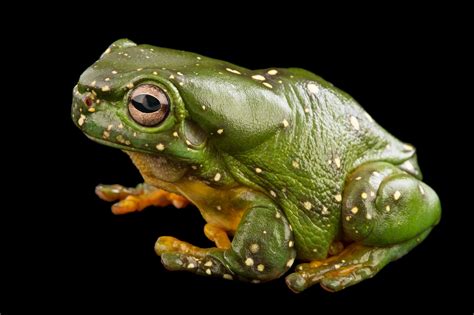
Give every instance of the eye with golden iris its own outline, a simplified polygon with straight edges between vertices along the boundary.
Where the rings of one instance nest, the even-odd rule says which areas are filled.
[[[156,126],[164,120],[168,114],[169,110],[169,101],[167,96],[163,90],[155,85],[148,84],[144,84],[136,87],[130,95],[128,105],[129,112],[134,121],[143,126]]]

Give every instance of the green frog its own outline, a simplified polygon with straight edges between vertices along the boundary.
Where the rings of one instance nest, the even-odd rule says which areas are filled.
[[[120,149],[129,156],[145,180],[135,188],[118,185],[98,185],[95,192],[104,200],[116,202],[111,209],[117,215],[141,210],[149,206],[174,206],[180,209],[191,203],[197,207],[205,220],[204,233],[215,246],[204,249],[170,236],[159,237],[154,248],[166,269],[191,272],[203,276],[259,283],[283,277],[298,260],[296,268],[286,276],[287,286],[296,293],[318,284],[330,291],[338,291],[373,276],[389,263],[404,255],[424,240],[440,219],[441,209],[437,194],[423,182],[414,147],[395,138],[375,122],[352,97],[311,72],[298,68],[274,68],[251,70],[226,62],[188,52],[138,44],[122,38],[110,45],[96,62],[83,73],[73,91],[72,119],[87,137],[101,144]]]

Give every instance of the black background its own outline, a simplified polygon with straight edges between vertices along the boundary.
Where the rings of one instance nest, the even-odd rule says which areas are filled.
[[[462,255],[469,248],[466,238],[469,233],[459,226],[470,210],[462,200],[464,187],[455,176],[469,176],[470,170],[462,167],[469,159],[462,151],[462,145],[467,143],[467,126],[460,122],[470,104],[455,101],[455,95],[463,92],[451,70],[459,68],[458,31],[450,27],[444,15],[431,15],[425,11],[404,11],[391,17],[382,14],[368,18],[354,17],[350,19],[334,14],[334,19],[278,19],[273,16],[240,16],[237,23],[232,13],[214,22],[207,17],[160,19],[153,25],[141,27],[135,23],[114,21],[113,16],[97,22],[90,11],[68,22],[60,21],[37,32],[33,29],[22,37],[32,44],[15,50],[16,56],[22,58],[20,76],[28,77],[17,97],[6,104],[17,112],[5,120],[4,126],[11,124],[6,142],[10,162],[5,166],[18,174],[9,179],[2,210],[2,296],[0,300],[1,315],[31,307],[44,310],[63,309],[82,309],[89,313],[104,307],[107,314],[113,308],[134,308],[133,315],[141,312],[137,309],[164,310],[166,305],[178,311],[227,311],[241,308],[252,313],[255,309],[293,308],[295,312],[319,312],[325,309],[339,310],[344,309],[372,311],[437,307],[441,305],[456,308],[463,306],[471,289],[461,287],[472,282],[471,265]],[[391,263],[374,278],[335,294],[328,293],[317,286],[297,295],[288,290],[282,278],[260,286],[165,271],[153,249],[154,242],[161,235],[172,235],[200,246],[210,246],[202,232],[204,222],[196,209],[152,208],[142,212],[123,216],[112,216],[109,204],[98,199],[93,192],[97,183],[118,183],[134,187],[142,179],[126,155],[117,150],[96,144],[86,138],[73,124],[70,118],[71,91],[79,76],[115,40],[125,36],[136,42],[191,51],[254,69],[270,67],[300,67],[312,71],[350,94],[386,129],[400,139],[416,146],[425,181],[437,191],[442,201],[443,217],[440,224],[423,243],[399,261]],[[24,86],[34,87],[34,113],[21,106],[22,123],[18,125],[18,100],[29,94]]]

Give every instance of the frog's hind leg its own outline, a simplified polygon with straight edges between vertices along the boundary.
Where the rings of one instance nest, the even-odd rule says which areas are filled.
[[[246,210],[238,226],[229,248],[200,248],[168,236],[160,237],[156,243],[155,250],[161,257],[163,265],[170,270],[178,270],[191,272],[201,275],[217,277],[228,279],[235,279],[257,283],[271,280],[279,277],[287,271],[292,265],[296,256],[296,252],[293,246],[294,240],[287,220],[282,212],[267,200],[264,204],[254,205]],[[206,233],[220,232],[211,226]]]
[[[149,206],[167,206],[171,204],[178,208],[186,207],[189,203],[187,199],[179,195],[172,193],[166,191],[145,183],[130,188],[119,185],[97,185],[95,192],[100,198],[106,201],[119,201],[112,205],[112,212],[115,214],[124,214],[137,211],[140,211]]]
[[[428,235],[434,225],[439,222],[441,210],[438,197],[432,189],[414,177],[388,163],[379,162],[362,165],[348,177],[344,190],[342,209],[342,224],[346,240],[354,242],[341,253],[324,261],[308,263],[298,266],[297,271],[287,277],[287,284],[294,292],[299,292],[319,282],[325,289],[336,291],[359,282],[374,275],[388,263],[399,258],[411,250]]]

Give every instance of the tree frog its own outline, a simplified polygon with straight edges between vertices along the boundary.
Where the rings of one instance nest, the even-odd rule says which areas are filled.
[[[255,283],[265,282],[284,276],[299,261],[295,269],[286,276],[286,283],[293,292],[300,292],[316,284],[330,291],[338,291],[373,276],[389,263],[403,256],[422,241],[440,220],[441,208],[437,194],[423,182],[414,147],[395,138],[375,122],[352,97],[311,72],[298,68],[275,68],[252,70],[197,54],[147,45],[138,45],[125,38],[112,43],[97,61],[83,73],[73,91],[72,119],[87,137],[101,144],[120,149],[129,156],[144,178],[144,183],[132,188],[115,185],[100,185],[95,188],[98,196],[107,201],[117,201],[111,208],[116,215],[142,210],[150,205],[184,207],[191,202],[197,207],[205,220],[204,233],[215,246],[204,249],[170,236],[159,237],[154,248],[166,269],[191,272],[199,275]]]

